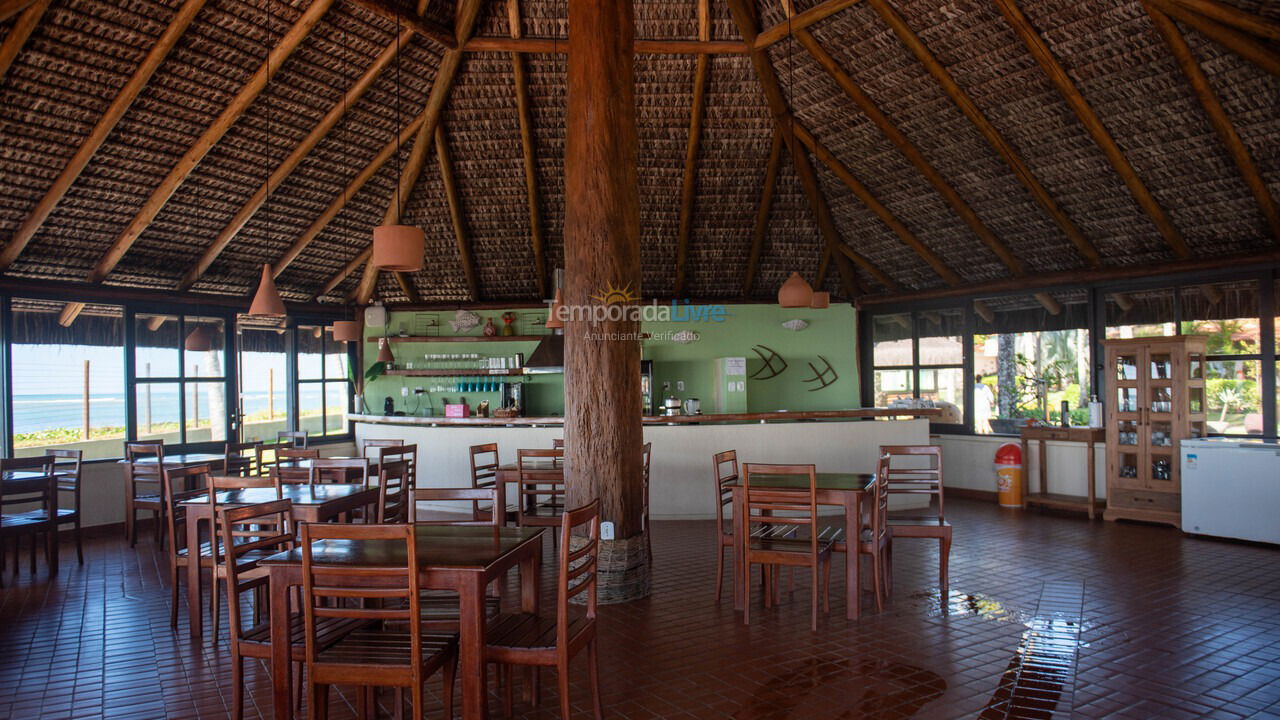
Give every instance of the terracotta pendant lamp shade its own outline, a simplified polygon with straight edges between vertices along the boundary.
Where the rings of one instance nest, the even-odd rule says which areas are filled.
[[[188,335],[185,339],[184,346],[185,350],[189,352],[208,352],[212,350],[212,338],[208,329],[202,325],[197,325]]]
[[[809,307],[813,299],[814,294],[811,287],[797,272],[793,272],[787,280],[781,287],[778,293],[778,304],[784,308],[798,308]]]
[[[395,359],[391,349],[389,340],[382,338],[379,342],[380,347],[377,359],[378,362],[387,363],[394,363]]]
[[[268,263],[264,263],[260,283],[248,313],[251,316],[282,316],[286,315],[285,307],[274,282],[272,275],[272,266]]]
[[[415,272],[422,269],[425,250],[425,233],[418,227],[402,225],[385,225],[374,228],[373,235],[372,265],[377,269],[400,272]]]
[[[560,317],[560,310],[562,306],[562,293],[561,289],[557,288],[554,295],[553,302],[551,306],[545,326],[547,329],[562,329],[564,324]]]
[[[816,291],[812,293],[812,299],[809,306],[814,309],[825,309],[829,307],[830,297],[830,293],[826,291]]]
[[[333,340],[339,342],[351,342],[360,340],[361,325],[358,321],[346,320],[341,321],[335,321],[332,326]]]

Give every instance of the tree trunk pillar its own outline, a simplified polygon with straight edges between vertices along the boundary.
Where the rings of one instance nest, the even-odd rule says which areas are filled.
[[[634,23],[632,0],[569,0],[569,44],[565,164],[566,194],[564,303],[571,311],[565,321],[565,434],[568,505],[573,508],[599,497],[603,521],[613,525],[615,539],[602,541],[599,561],[598,592],[600,602],[625,602],[649,594],[649,561],[642,522],[643,500],[639,321],[628,312],[636,300],[600,299],[612,289],[637,298],[640,292],[639,215],[636,164],[637,136],[635,120],[633,39]],[[574,307],[592,307],[590,316],[572,312]]]

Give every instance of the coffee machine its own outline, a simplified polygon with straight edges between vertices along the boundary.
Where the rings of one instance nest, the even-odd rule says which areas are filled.
[[[523,402],[523,384],[518,382],[505,382],[501,384],[501,408],[513,408],[517,411],[515,416],[523,416],[525,412],[525,408]]]

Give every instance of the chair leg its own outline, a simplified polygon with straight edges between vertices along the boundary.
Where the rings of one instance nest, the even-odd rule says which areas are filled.
[[[725,546],[718,540],[718,544],[716,564],[716,602],[720,602],[722,591],[723,574],[724,560],[724,554]]]
[[[158,511],[153,511],[152,513],[153,519],[154,535],[155,541],[161,546],[162,550],[164,546],[163,523],[162,512]]]
[[[599,683],[597,641],[594,639],[588,643],[586,648],[588,667],[590,687],[592,695],[593,711],[595,720],[602,720],[603,714]]]
[[[77,514],[74,523],[74,530],[78,561],[80,565],[84,565],[84,559],[82,541],[81,523],[79,515],[79,508],[77,508]]]
[[[537,708],[540,704],[540,668],[536,666],[530,666],[527,670],[529,693],[529,699],[532,706]]]
[[[873,579],[877,612],[883,612],[883,556],[882,551],[877,551],[872,554],[872,568],[874,577]]]
[[[210,617],[212,642],[215,647],[218,643],[220,611],[219,594],[219,579],[216,569],[210,568]]]
[[[308,684],[309,691],[308,704],[308,717],[312,720],[327,720],[328,714],[329,686],[320,684],[313,683],[309,681]]]
[[[177,629],[177,614],[179,598],[179,573],[177,568],[171,561],[170,567],[171,605],[171,615],[170,620],[171,628]]]
[[[514,700],[512,673],[512,667],[508,664],[501,664],[499,667],[499,677],[504,689],[504,709],[505,717],[511,717],[513,714]]]
[[[571,713],[569,697],[569,671],[567,661],[557,666],[557,676],[560,696],[561,720],[569,720],[571,717]]]
[[[819,573],[821,561],[819,560],[811,566],[811,630],[816,633],[818,624],[818,615],[820,580]]]
[[[454,687],[458,662],[455,654],[451,659],[444,664],[443,673],[443,699],[444,718],[451,720],[453,717],[453,703]]]
[[[136,513],[131,502],[126,502],[125,523],[125,536],[131,548],[136,545]]]
[[[743,620],[745,626],[750,624],[751,590],[752,568],[749,563],[745,565],[744,576],[742,581],[744,585]]]
[[[30,573],[34,576],[36,572],[36,547],[38,543],[37,541],[39,536],[37,532],[30,535],[31,544],[30,549]]]
[[[893,583],[892,575],[893,565],[893,544],[892,535],[890,535],[887,541],[885,552],[885,561],[886,595],[892,597]]]
[[[233,704],[233,720],[243,720],[244,696],[244,689],[243,666],[242,660],[233,643],[232,660]]]
[[[822,565],[823,570],[822,577],[823,613],[830,614],[830,599],[829,588],[830,582],[831,558],[829,555]]]
[[[949,579],[948,575],[949,563],[949,554],[951,546],[951,535],[948,533],[941,538],[940,545],[939,559],[940,563],[940,588],[943,605],[947,605],[949,600]]]

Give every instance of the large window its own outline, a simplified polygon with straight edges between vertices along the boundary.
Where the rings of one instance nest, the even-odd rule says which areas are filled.
[[[1239,435],[1261,435],[1264,431],[1262,408],[1262,359],[1260,335],[1258,283],[1251,281],[1181,288],[1180,296],[1181,333],[1206,336],[1208,354],[1206,366],[1206,408],[1210,434]]]
[[[874,403],[878,408],[907,405],[939,408],[942,413],[931,421],[938,424],[958,425],[964,422],[964,314],[956,309],[875,316],[872,322],[873,349],[872,354]]]
[[[141,440],[161,439],[169,445],[227,441],[228,412],[226,400],[225,356],[226,342],[225,324],[222,318],[182,315],[138,313],[134,316],[137,438]]]
[[[12,301],[12,359],[13,451],[18,456],[36,455],[53,448],[81,449],[86,460],[118,456],[126,431],[123,307],[88,304],[68,328],[57,322],[64,303],[16,299]]]
[[[313,435],[340,435],[348,432],[347,414],[350,403],[351,387],[347,347],[344,343],[335,342],[322,325],[299,325],[297,329],[297,394],[299,427]]]

